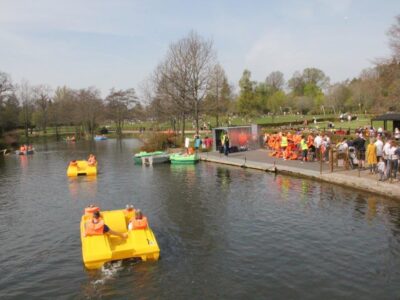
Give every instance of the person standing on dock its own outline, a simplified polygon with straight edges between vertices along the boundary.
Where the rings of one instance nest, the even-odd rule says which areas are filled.
[[[200,139],[199,135],[196,135],[194,141],[194,145],[196,152],[197,152],[200,147],[202,143],[201,139]]]
[[[386,171],[386,178],[390,177],[389,176],[390,164],[389,158],[391,145],[391,138],[387,139],[385,145],[383,147],[383,159],[386,166],[385,173]]]
[[[224,151],[224,155],[227,156],[228,156],[229,150],[229,137],[227,133],[228,132],[224,132],[222,136],[221,141]]]
[[[395,140],[392,140],[390,146],[389,152],[388,163],[387,177],[391,179],[397,180],[398,162],[399,156],[398,158],[397,152],[398,154],[397,148],[398,150],[397,144]]]
[[[379,176],[379,181],[384,181],[385,179],[386,168],[385,164],[383,160],[383,157],[380,157],[380,158],[377,165],[377,169]]]
[[[357,133],[357,137],[356,138],[353,142],[353,146],[356,148],[357,152],[357,157],[359,161],[359,167],[362,168],[364,167],[365,155],[365,140],[363,137],[362,133]]]
[[[322,138],[320,134],[321,133],[317,133],[316,137],[314,139],[314,144],[313,142],[315,149],[316,159],[318,160],[322,159],[320,149],[322,145]]]
[[[377,148],[374,142],[374,139],[372,138],[371,137],[369,145],[367,146],[366,155],[367,163],[369,167],[370,171],[370,174],[375,173],[376,173],[377,155]]]
[[[302,152],[302,162],[306,162],[307,160],[308,150],[308,146],[304,135],[302,135],[301,138],[300,145]]]
[[[376,148],[377,162],[381,161],[380,160],[380,156],[381,158],[383,154],[383,146],[382,137],[378,135],[375,143]]]

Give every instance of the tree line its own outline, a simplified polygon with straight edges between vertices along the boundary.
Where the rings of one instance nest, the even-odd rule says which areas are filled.
[[[23,81],[19,84],[13,83],[9,75],[0,71],[0,134],[4,132],[19,128],[24,129],[24,133],[27,139],[29,136],[29,132],[34,128],[41,130],[46,133],[49,126],[55,128],[56,136],[59,136],[59,128],[62,126],[74,126],[78,135],[94,135],[98,125],[102,122],[107,121],[112,121],[116,128],[117,134],[121,134],[123,125],[128,120],[132,120],[141,118],[142,105],[137,101],[137,97],[134,89],[119,90],[111,89],[108,95],[102,100],[99,89],[93,87],[78,89],[73,89],[65,86],[56,88],[54,91],[48,85],[40,85],[32,86],[27,81]]]
[[[362,71],[359,77],[332,84],[329,78],[322,70],[310,67],[294,73],[292,77],[286,81],[282,72],[278,71],[271,72],[262,82],[252,81],[250,70],[244,70],[238,84],[239,89],[236,95],[234,85],[230,84],[224,69],[218,61],[212,41],[203,38],[195,32],[191,32],[185,37],[170,44],[165,56],[152,73],[143,90],[143,96],[140,101],[133,88],[124,90],[111,89],[106,97],[102,98],[98,89],[94,87],[74,89],[65,86],[54,89],[46,85],[31,86],[26,80],[18,84],[12,82],[10,75],[0,71],[0,133],[17,128],[23,128],[26,136],[33,126],[46,132],[49,126],[54,127],[57,134],[59,126],[72,125],[85,134],[93,135],[100,123],[108,121],[113,123],[118,134],[122,133],[124,123],[149,120],[161,123],[169,123],[170,127],[181,132],[183,139],[187,120],[192,121],[197,132],[202,126],[201,122],[208,117],[214,118],[216,126],[220,125],[221,117],[228,115],[256,116],[268,114],[282,114],[286,112],[306,114],[318,114],[346,112],[360,112],[378,113],[390,110],[400,110],[400,14],[388,31],[389,45],[392,51],[391,57],[375,61],[373,67]]]

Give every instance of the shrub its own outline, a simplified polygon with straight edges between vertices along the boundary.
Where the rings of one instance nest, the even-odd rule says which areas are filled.
[[[174,148],[178,146],[179,146],[178,137],[173,133],[167,133],[153,132],[145,135],[144,140],[144,144],[141,148],[142,151],[153,152],[159,150],[165,150],[168,148]]]

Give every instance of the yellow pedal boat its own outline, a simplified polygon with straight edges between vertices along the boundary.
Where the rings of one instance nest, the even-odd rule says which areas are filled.
[[[158,260],[160,251],[158,244],[154,235],[149,226],[145,228],[139,229],[128,230],[128,226],[129,220],[134,216],[135,210],[115,210],[111,211],[103,211],[100,213],[104,223],[113,231],[129,234],[126,239],[110,234],[106,234],[85,236],[85,223],[92,218],[91,214],[86,212],[82,217],[80,225],[83,261],[86,268],[91,269],[97,269],[102,267],[104,263],[112,261],[133,258],[139,258],[143,261],[150,260]]]
[[[88,176],[93,176],[97,175],[97,162],[93,165],[89,165],[87,160],[77,160],[75,161],[71,161],[68,166],[67,172],[67,176],[72,177],[85,175]]]

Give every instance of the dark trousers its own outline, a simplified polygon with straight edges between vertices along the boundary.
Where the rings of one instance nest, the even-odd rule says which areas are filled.
[[[224,152],[225,156],[228,156],[229,150],[229,144],[225,144],[224,147]]]

